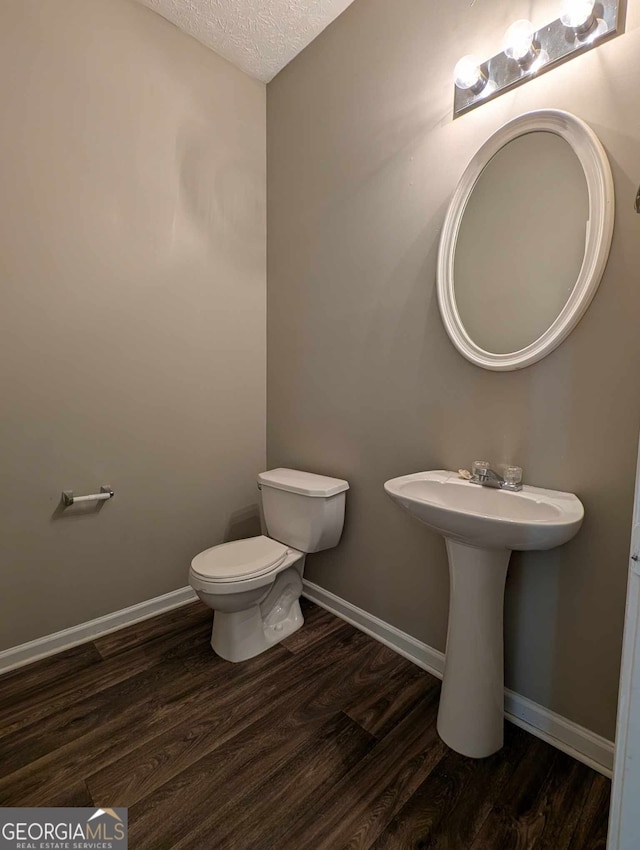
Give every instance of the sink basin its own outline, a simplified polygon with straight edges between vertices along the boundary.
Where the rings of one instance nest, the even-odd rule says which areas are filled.
[[[554,548],[567,542],[579,532],[584,516],[582,502],[572,494],[525,486],[518,492],[483,487],[461,479],[457,473],[442,470],[412,474],[390,480],[384,486],[387,493],[412,515],[445,538],[449,564],[451,591],[444,674],[438,717],[438,733],[453,750],[473,758],[487,757],[502,747],[504,730],[504,660],[503,621],[504,589],[511,550],[541,550]]]
[[[386,492],[418,519],[446,537],[475,546],[514,550],[546,550],[564,544],[575,536],[583,522],[584,510],[579,499],[572,494],[526,486],[518,493],[476,485],[462,479],[455,473],[444,471],[432,471],[413,474],[393,479],[384,484]]]

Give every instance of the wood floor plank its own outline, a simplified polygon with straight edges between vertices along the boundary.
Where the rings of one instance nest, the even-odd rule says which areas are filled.
[[[94,729],[104,727],[114,718],[139,703],[140,712],[145,712],[145,703],[166,702],[181,698],[182,692],[192,686],[192,671],[197,671],[196,663],[198,659],[206,666],[209,656],[204,635],[198,635],[195,641],[189,641],[190,661],[189,668],[185,668],[184,659],[179,655],[172,656],[142,672],[124,679],[77,702],[73,701],[33,723],[0,738],[0,777],[17,770],[68,743],[76,741]]]
[[[122,678],[115,676],[115,684],[89,692],[85,698],[71,699],[42,716],[35,712],[35,721],[0,737],[0,777],[17,770],[67,743],[76,741],[92,730],[106,725],[124,710],[135,710],[136,701],[142,700],[141,711],[145,708],[145,700],[151,702],[155,699],[168,703],[181,697],[182,689],[189,689],[191,676],[200,670],[204,673],[220,660],[209,650],[205,632],[196,631],[183,633],[179,649],[174,648],[155,664]],[[171,687],[175,682],[175,690]]]
[[[529,743],[530,736],[510,724],[506,724],[504,749],[486,759],[470,759],[450,750],[390,823],[374,846],[375,850],[428,850],[459,850],[470,847],[514,771]]]
[[[224,805],[238,795],[247,793],[261,778],[262,773],[269,774],[293,756],[303,741],[339,712],[342,704],[349,700],[355,689],[370,687],[372,679],[384,674],[397,659],[384,647],[374,646],[361,635],[355,635],[336,652],[316,654],[313,662],[318,665],[325,663],[324,675],[311,667],[311,658],[304,664],[295,668],[299,679],[297,685],[283,691],[280,702],[250,726],[234,734],[232,728],[216,742],[215,736],[208,742],[208,751],[197,750],[190,754],[193,763],[130,809],[132,820],[135,824],[134,843],[137,849],[169,847],[188,834],[205,812],[213,794],[217,795],[218,805]],[[170,800],[174,811],[170,824],[159,823],[155,813]],[[339,669],[341,675],[335,676],[335,669]]]
[[[145,743],[191,716],[197,719],[215,704],[220,712],[249,710],[244,705],[258,686],[268,689],[282,660],[292,657],[285,649],[276,647],[274,653],[261,655],[242,665],[234,665],[217,658],[206,645],[201,646],[200,665],[190,656],[190,669],[185,670],[185,657],[178,657],[173,664],[167,661],[127,679],[81,703],[75,703],[64,712],[12,736],[11,758],[23,760],[23,766],[0,779],[0,805],[45,805],[52,792],[80,775],[85,777],[115,761],[137,753]],[[0,739],[0,763],[7,765],[6,739]],[[50,748],[41,757],[34,758],[35,751]],[[69,725],[61,726],[63,716]],[[137,762],[137,754],[131,760]]]
[[[538,816],[543,822],[542,828],[534,846],[534,850],[570,850],[574,836],[584,813],[588,814],[591,803],[590,795],[594,775],[592,770],[568,756],[560,753],[554,769],[549,778],[546,797],[543,802]],[[604,777],[599,777],[604,791],[609,783]],[[604,794],[602,798],[608,806],[608,794]],[[602,822],[598,812],[595,819]]]
[[[538,739],[533,739],[515,770],[497,805],[491,811],[478,835],[469,850],[532,850],[544,827],[544,813],[554,770],[563,763],[560,757],[564,755]]]
[[[35,695],[36,699],[53,683],[60,681],[102,661],[102,658],[93,643],[85,643],[4,674],[0,676],[0,704],[7,709],[19,701]]]
[[[0,737],[12,733],[84,699],[92,696],[171,657],[182,656],[188,662],[190,649],[193,644],[201,645],[209,630],[205,624],[183,631],[178,631],[134,647],[126,652],[81,670],[74,675],[52,683],[42,692],[32,692],[14,704],[0,707]]]
[[[52,793],[47,804],[48,807],[93,807],[95,804],[84,781],[80,780],[67,786],[61,787]]]
[[[275,842],[284,847],[279,841],[290,823],[308,803],[309,799],[320,798],[369,752],[376,740],[342,712],[323,724],[317,732],[305,738],[300,746],[291,751],[291,755],[274,773],[260,772],[258,784],[246,792],[232,798],[201,820],[198,825],[174,846],[171,850],[185,850],[200,846],[214,847],[218,850],[236,850],[240,848],[262,848]]]
[[[472,780],[472,765],[458,754],[449,752],[436,767],[431,775],[410,798],[372,847],[376,850],[405,850],[427,847],[432,834],[455,806],[468,783]]]
[[[447,749],[438,736],[435,728],[438,700],[437,691],[430,691],[403,721],[372,749],[369,754],[320,800],[315,800],[277,843],[267,843],[263,850],[280,848],[308,847],[314,850],[365,850],[372,846],[397,813],[445,755]]]
[[[312,646],[331,638],[331,636],[343,621],[318,606],[314,605],[303,599],[301,605],[304,618],[303,626],[283,641],[283,645],[294,653],[301,652]]]
[[[111,633],[94,640],[95,646],[102,658],[109,658],[135,647],[164,636],[189,629],[195,626],[207,625],[211,628],[213,616],[212,611],[198,600],[188,604]]]
[[[347,715],[357,722],[367,731],[379,739],[384,737],[411,709],[415,704],[431,691],[439,691],[441,684],[438,679],[405,659],[401,659],[397,670],[376,688],[367,692],[357,701],[351,704],[346,710]]]
[[[40,768],[40,760],[57,752],[71,763],[74,759],[73,754],[85,747],[94,749],[94,758],[99,761],[101,751],[100,740],[106,736],[117,736],[120,730],[127,730],[144,721],[145,730],[153,728],[155,724],[170,720],[171,708],[177,704],[186,711],[212,697],[210,691],[204,694],[218,670],[217,660],[201,639],[191,646],[188,668],[180,656],[166,660],[125,679],[78,702],[74,702],[26,727],[0,738],[0,778],[29,766],[33,770]],[[133,744],[138,745],[141,738],[137,736]],[[0,791],[4,785],[0,779]]]
[[[605,777],[592,772],[587,798],[583,807],[570,845],[568,850],[605,850],[607,842],[607,835],[611,787],[611,782]]]
[[[138,812],[155,803],[155,791],[161,800],[165,793],[163,787],[169,785],[177,793],[171,782],[174,778],[180,787],[182,813],[190,820],[193,816],[192,807],[199,791],[192,791],[191,784],[206,789],[206,775],[226,752],[215,753],[230,742],[231,749],[248,735],[255,740],[249,761],[256,759],[259,752],[275,750],[279,758],[305,734],[309,734],[342,707],[354,691],[369,687],[371,679],[395,665],[397,657],[384,648],[371,645],[364,635],[347,626],[343,641],[333,641],[331,648],[322,653],[311,653],[302,666],[294,656],[279,665],[270,694],[265,694],[263,683],[256,681],[245,697],[234,690],[226,704],[219,698],[199,717],[187,716],[183,722],[104,770],[88,778],[89,788],[96,798],[108,793],[115,804],[131,806],[144,796],[148,802]],[[241,714],[233,708],[234,702],[241,708]],[[335,677],[335,669],[340,669],[340,677]],[[224,791],[225,796],[230,793],[228,785]],[[260,762],[262,770],[265,756]]]

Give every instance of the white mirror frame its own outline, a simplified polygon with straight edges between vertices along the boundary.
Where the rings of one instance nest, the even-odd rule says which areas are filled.
[[[452,198],[445,220],[439,248],[437,289],[439,306],[446,331],[459,352],[472,363],[486,369],[504,371],[521,369],[539,361],[562,343],[581,319],[597,291],[605,269],[613,236],[615,205],[613,179],[607,155],[597,136],[585,122],[568,112],[557,110],[538,110],[521,115],[500,128],[478,151],[465,170]],[[475,344],[464,328],[456,304],[454,286],[454,264],[457,239],[468,200],[481,174],[489,162],[506,144],[523,135],[540,131],[552,132],[562,137],[571,145],[584,170],[589,196],[589,220],[584,259],[577,281],[565,306],[550,327],[535,341],[521,350],[505,354],[490,353]]]

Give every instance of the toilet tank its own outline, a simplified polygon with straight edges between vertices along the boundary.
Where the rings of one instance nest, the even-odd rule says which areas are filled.
[[[268,536],[304,553],[311,553],[334,547],[338,544],[343,530],[346,491],[349,487],[348,481],[285,468],[281,468],[258,474],[258,485],[262,492],[262,505]]]

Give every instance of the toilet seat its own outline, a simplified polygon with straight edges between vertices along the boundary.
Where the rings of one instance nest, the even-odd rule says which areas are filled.
[[[215,583],[239,582],[255,578],[270,572],[279,566],[285,559],[290,550],[282,544],[263,535],[253,538],[230,542],[207,549],[196,556],[192,561],[191,566],[194,574],[204,581]]]

